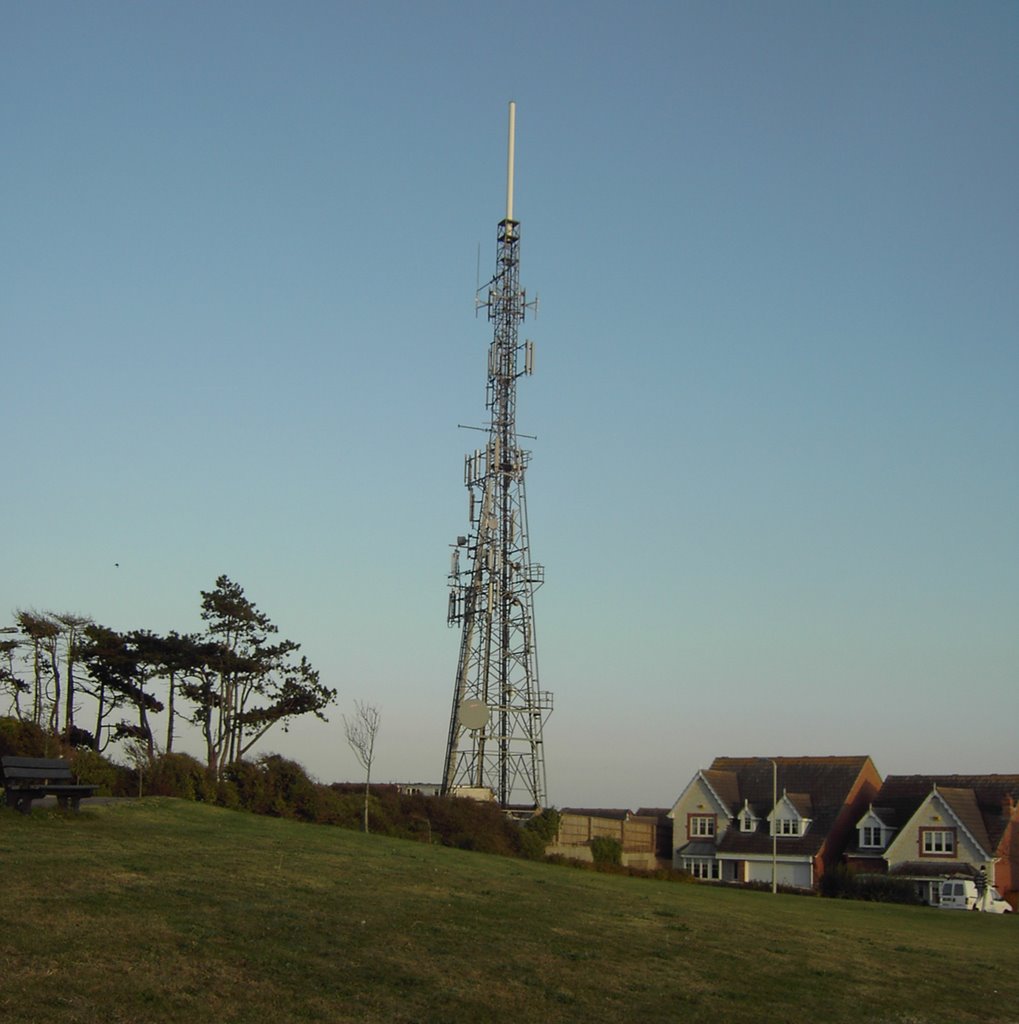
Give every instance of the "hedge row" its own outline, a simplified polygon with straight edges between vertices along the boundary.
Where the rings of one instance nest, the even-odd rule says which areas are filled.
[[[354,829],[363,827],[364,786],[359,784],[320,784],[309,778],[302,766],[275,753],[228,766],[217,781],[200,761],[185,753],[164,754],[137,768],[125,767],[87,748],[74,748],[34,725],[11,718],[0,718],[0,755],[62,757],[72,762],[78,780],[97,785],[101,796],[166,796],[198,801],[256,813]],[[548,810],[522,827],[507,818],[495,804],[465,799],[403,794],[394,786],[372,785],[369,797],[369,826],[374,833],[490,853],[540,860],[557,827],[557,813]]]

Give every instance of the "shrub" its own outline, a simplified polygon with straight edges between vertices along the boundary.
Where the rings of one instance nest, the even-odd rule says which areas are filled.
[[[600,868],[622,866],[622,847],[619,841],[613,837],[603,836],[595,836],[590,842],[593,863]]]
[[[525,830],[534,832],[547,844],[555,840],[558,832],[560,821],[560,813],[554,808],[547,808],[526,821],[523,826]]]
[[[59,756],[60,751],[55,749],[58,741],[34,723],[26,722],[14,717],[2,717],[0,721],[0,756],[15,756],[36,757]]]
[[[558,811],[553,808],[549,808],[526,820],[520,828],[519,837],[519,854],[526,859],[540,860],[544,857],[547,846],[554,841],[558,831],[560,817]]]
[[[132,795],[132,773],[127,769],[116,764],[102,755],[90,749],[79,749],[71,757],[74,774],[79,782],[98,786],[97,795],[114,796]]]
[[[519,851],[519,827],[512,822],[494,802],[482,802],[463,797],[435,797],[429,799],[428,805],[433,836],[438,836],[443,845],[482,852],[511,856]]]
[[[275,753],[260,758],[255,762],[239,761],[228,766],[223,777],[235,786],[240,806],[254,812],[273,816],[315,821],[316,785],[308,777],[301,765]]]
[[[209,801],[215,795],[215,786],[210,782],[207,768],[193,756],[182,753],[169,753],[156,757],[148,771],[146,791],[150,795],[167,796],[196,801]]]
[[[537,832],[522,827],[519,838],[519,852],[522,857],[533,860],[539,860],[544,859],[547,843]]]
[[[356,829],[361,828],[363,823],[363,795],[346,794],[340,793],[327,786],[315,785],[313,795],[306,809],[312,816],[308,819],[318,823]],[[369,800],[369,815],[373,813],[374,797]]]
[[[820,894],[825,897],[905,904],[918,904],[922,902],[912,883],[904,879],[874,874],[856,874],[845,865],[837,865],[823,875],[819,885]]]
[[[853,898],[881,902],[918,905],[923,902],[917,893],[914,884],[905,879],[879,875],[860,875],[855,878],[855,894]]]
[[[234,810],[241,809],[241,804],[239,792],[235,783],[228,779],[221,779],[216,782],[215,787],[215,801],[217,805]]]
[[[838,864],[826,871],[819,882],[819,891],[822,896],[830,898],[853,898],[855,887],[854,875],[846,865]]]

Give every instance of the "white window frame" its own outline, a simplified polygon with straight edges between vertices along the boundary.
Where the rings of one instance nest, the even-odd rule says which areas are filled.
[[[861,827],[861,835],[860,846],[870,848],[879,848],[883,846],[883,828],[880,826],[868,826]]]
[[[690,873],[692,877],[703,880],[721,880],[721,862],[715,858],[683,857],[683,868]]]
[[[716,834],[716,821],[714,815],[691,815],[689,819],[689,836],[691,839],[698,838],[707,838],[714,839]]]
[[[921,847],[921,854],[927,856],[952,856],[956,853],[955,834],[954,829],[926,829],[922,832]]]

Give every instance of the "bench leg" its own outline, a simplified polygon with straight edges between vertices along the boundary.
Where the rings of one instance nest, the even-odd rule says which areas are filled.
[[[33,797],[29,796],[22,796],[17,799],[16,806],[21,813],[26,815],[30,814]]]
[[[61,810],[67,811],[68,807],[74,812],[79,812],[80,797],[64,795],[58,795],[58,804]]]

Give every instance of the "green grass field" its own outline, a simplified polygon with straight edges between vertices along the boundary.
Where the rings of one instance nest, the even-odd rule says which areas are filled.
[[[7,1024],[344,1021],[419,1022],[794,1022],[1019,1022],[1019,919],[746,892],[610,876],[305,825],[164,798],[85,808],[78,816],[40,809],[28,817],[0,810],[0,1020]]]

